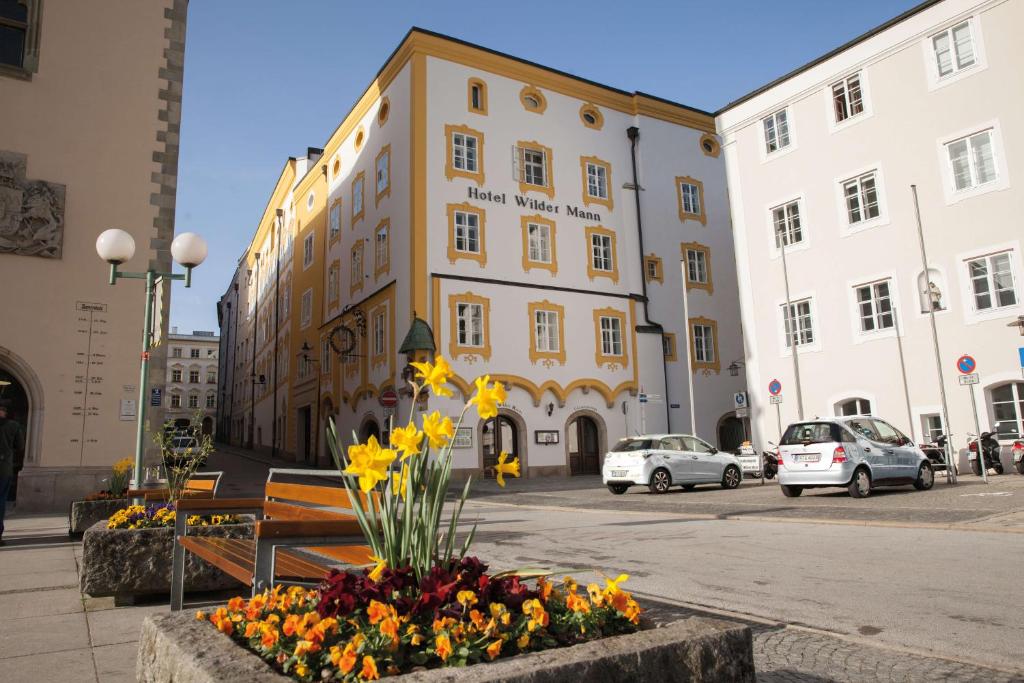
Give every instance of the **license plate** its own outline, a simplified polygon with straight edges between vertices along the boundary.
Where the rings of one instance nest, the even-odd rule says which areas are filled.
[[[626,477],[628,474],[628,470],[612,470],[611,473],[612,477]]]
[[[812,454],[796,454],[796,462],[818,462],[820,458],[820,454],[814,453]]]

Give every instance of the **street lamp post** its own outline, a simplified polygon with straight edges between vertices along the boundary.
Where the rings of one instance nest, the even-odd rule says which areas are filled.
[[[190,287],[192,270],[203,262],[207,255],[207,245],[204,239],[195,233],[184,233],[176,237],[171,244],[171,254],[175,261],[187,270],[184,274],[157,271],[151,268],[144,272],[120,272],[118,267],[132,258],[135,252],[135,242],[130,234],[121,229],[108,229],[99,235],[96,242],[96,249],[99,256],[110,265],[109,284],[114,286],[118,279],[143,279],[146,284],[146,300],[141,359],[137,422],[134,487],[139,488],[142,483],[141,473],[143,456],[146,412],[146,393],[149,376],[149,359],[153,329],[153,297],[157,282],[163,280],[183,280],[186,287]]]

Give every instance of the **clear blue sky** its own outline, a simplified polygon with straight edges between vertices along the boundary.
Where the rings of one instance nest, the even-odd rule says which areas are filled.
[[[489,2],[293,0],[192,0],[189,7],[176,231],[197,231],[209,240],[209,259],[195,274],[191,291],[176,282],[170,322],[182,331],[197,329],[217,330],[215,306],[255,228],[286,158],[303,154],[307,146],[322,146],[411,26],[427,28],[628,91],[638,90],[712,111],[914,6],[918,0],[799,0],[635,1],[631,4],[606,0]]]

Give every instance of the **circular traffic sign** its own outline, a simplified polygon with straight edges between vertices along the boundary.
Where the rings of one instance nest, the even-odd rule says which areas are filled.
[[[957,360],[956,365],[959,372],[963,374],[971,374],[976,370],[977,366],[976,360],[971,355],[964,354]]]
[[[393,407],[398,404],[398,394],[393,390],[388,389],[380,393],[379,400],[380,404],[385,407]]]
[[[780,394],[782,389],[781,383],[778,379],[774,379],[768,384],[768,389],[771,395],[776,396]]]

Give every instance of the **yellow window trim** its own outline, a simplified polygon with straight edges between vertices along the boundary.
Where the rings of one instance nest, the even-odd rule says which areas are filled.
[[[487,85],[482,79],[474,77],[467,80],[467,108],[469,112],[484,115],[488,115]],[[480,91],[480,107],[476,109],[473,105],[472,91],[474,86],[478,87]]]
[[[343,203],[341,196],[332,201],[328,215],[328,235],[331,235],[331,228],[330,224],[331,220],[331,216],[336,206],[339,207],[338,222],[338,230],[329,239],[329,243],[332,245],[340,240],[343,229],[342,224],[341,207]]]
[[[719,341],[716,321],[705,317],[691,317],[688,322],[689,330],[690,355],[692,372],[695,373],[699,370],[704,370],[707,375],[712,371],[716,374],[720,374],[720,364]],[[700,362],[696,360],[695,345],[695,336],[693,332],[694,325],[705,325],[712,328],[714,361],[710,363],[706,362]]]
[[[698,179],[688,176],[676,176],[675,182],[677,193],[677,202],[680,221],[695,220],[705,227],[707,222],[703,183]],[[698,196],[700,204],[700,214],[684,212],[681,185],[684,183],[695,185],[698,189]]]
[[[612,370],[628,367],[628,359],[626,347],[626,312],[609,307],[594,310],[593,315],[595,335],[595,361],[598,368],[607,367]],[[602,317],[617,318],[620,322],[620,343],[622,350],[622,355],[607,355],[603,353],[601,329],[600,321]]]
[[[340,288],[341,290],[340,278],[341,274],[340,259],[334,259],[328,269],[328,298],[329,302],[336,302],[340,297]],[[336,277],[335,285],[335,289],[332,293],[330,285],[330,275],[333,271]]]
[[[536,192],[544,194],[550,199],[554,199],[555,191],[551,170],[553,165],[552,153],[552,149],[536,141],[525,141],[521,140],[516,143],[518,149],[527,149],[537,151],[543,153],[545,161],[545,180],[547,184],[544,186],[535,185],[524,182],[525,174],[525,168],[519,168],[519,173],[518,184],[521,193]],[[524,160],[517,160],[521,165]]]
[[[449,295],[448,300],[450,325],[449,354],[452,359],[462,356],[480,356],[485,361],[490,359],[492,351],[491,347],[489,329],[490,299],[476,295],[471,292],[464,293]],[[484,344],[480,347],[460,345],[458,341],[458,325],[457,307],[458,303],[475,304],[481,305],[482,311],[482,331]]]
[[[332,180],[337,178],[340,173],[341,169],[341,162],[339,157],[335,154],[332,165]]]
[[[699,145],[702,152],[706,155],[717,159],[720,155],[721,147],[718,137],[710,133],[704,133],[699,140]]]
[[[446,157],[445,176],[449,181],[456,177],[460,177],[475,181],[481,187],[484,183],[484,133],[464,125],[445,124],[446,144]],[[454,153],[453,136],[456,132],[475,137],[477,141],[477,173],[454,168]]]
[[[376,226],[373,233],[374,269],[374,275],[375,281],[382,275],[388,275],[390,268],[390,249],[391,245],[390,236],[391,228],[389,218],[383,218]],[[382,228],[386,230],[386,247],[385,260],[382,262],[378,262],[377,245],[377,236]]]
[[[522,242],[523,247],[522,256],[522,265],[525,273],[533,269],[540,269],[549,271],[553,277],[557,275],[556,226],[555,221],[537,214],[521,216]],[[547,225],[549,229],[551,263],[534,261],[529,258],[529,232],[528,227],[531,223]]]
[[[447,205],[448,225],[448,241],[447,256],[450,262],[454,264],[458,260],[463,259],[477,262],[481,268],[486,266],[487,257],[485,236],[486,210],[467,203],[451,203]],[[456,212],[472,213],[478,215],[478,228],[480,253],[475,253],[456,250],[455,230],[455,220]]]
[[[613,211],[612,187],[613,189],[612,176],[612,169],[610,163],[593,156],[581,156],[580,160],[582,183],[582,197],[585,205],[595,204],[604,206]],[[589,186],[587,168],[588,164],[603,167],[606,172],[606,188],[608,196],[607,198],[596,197],[589,194]]]
[[[375,184],[374,188],[375,194],[375,207],[379,206],[381,199],[386,196],[390,196],[391,186],[391,150],[390,143],[382,147],[375,159],[374,166],[374,178]],[[387,186],[381,191],[377,193],[376,175],[378,161],[386,154],[387,156]]]
[[[579,113],[580,119],[584,126],[596,130],[600,130],[603,128],[604,120],[603,114],[598,107],[590,103],[585,103],[580,108]],[[587,121],[584,115],[590,113],[596,121],[592,123]]]
[[[364,218],[365,214],[365,173],[361,171],[354,177],[351,186],[352,208],[353,212],[351,216],[351,228],[354,229],[356,222]],[[354,211],[357,204],[355,200],[357,185],[360,190],[360,210],[357,214]]]
[[[371,366],[375,368],[381,365],[386,365],[389,357],[389,345],[391,341],[389,331],[389,307],[387,302],[385,302],[371,309],[369,317],[370,331],[370,338]],[[384,323],[385,327],[384,332],[385,338],[383,351],[378,354],[374,348],[376,331],[375,328],[377,315],[382,312],[384,313]]]
[[[352,261],[351,256],[358,252],[360,255],[359,263],[361,272],[357,272],[353,268],[350,273],[350,295],[363,289],[366,269],[365,258],[365,242],[361,239],[357,239],[350,252],[350,269]]]
[[[357,127],[354,139],[354,148],[356,152],[360,151],[364,144],[366,139],[365,127],[361,124]]]
[[[707,291],[709,295],[713,295],[713,289],[712,264],[710,247],[696,242],[685,242],[680,244],[681,250],[681,257],[683,262],[685,285],[687,290],[703,290]],[[694,282],[689,279],[688,258],[688,250],[698,251],[704,253],[707,273],[707,283]]]
[[[664,338],[668,341],[669,353],[665,355],[665,360],[671,362],[678,361],[676,333],[667,333],[667,332],[663,334]]]
[[[663,260],[653,253],[644,257],[644,276],[647,282],[657,282],[664,285]],[[652,277],[649,268],[649,264],[655,264],[656,268],[655,273]]]
[[[537,88],[531,85],[527,85],[522,88],[519,96],[521,103],[526,111],[538,114],[543,114],[547,107],[547,100],[543,93]],[[530,105],[527,100],[528,96],[536,99],[539,105],[535,108]]]
[[[390,101],[388,96],[382,97],[377,116],[378,125],[383,126],[388,119],[390,111]]]
[[[619,271],[617,257],[616,236],[615,232],[602,226],[592,226],[585,228],[585,234],[587,266],[587,272],[589,279],[593,280],[599,277],[603,277],[611,279],[613,283],[618,283],[619,277]],[[595,269],[593,261],[593,235],[604,235],[610,237],[612,270],[608,271]]]
[[[532,302],[528,303],[529,317],[530,345],[529,356],[532,364],[536,365],[540,361],[544,361],[545,367],[551,367],[556,362],[563,366],[566,361],[566,352],[564,334],[564,306],[552,303],[546,299],[539,302]],[[552,311],[556,313],[558,324],[558,336],[559,350],[554,352],[537,350],[536,313],[540,311]]]

